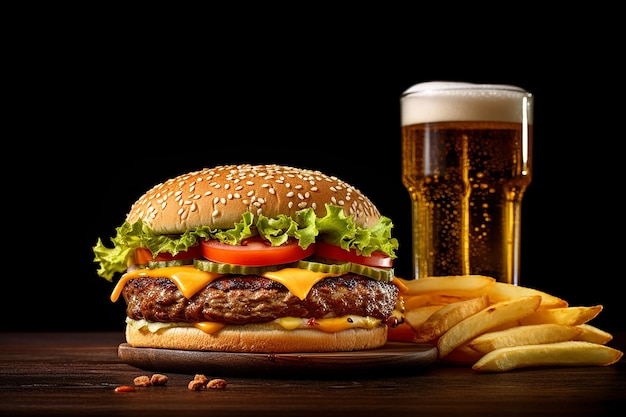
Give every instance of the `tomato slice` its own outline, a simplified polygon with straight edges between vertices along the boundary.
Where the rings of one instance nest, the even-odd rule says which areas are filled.
[[[155,257],[153,257],[151,252],[149,249],[141,247],[135,249],[135,254],[134,256],[136,264],[146,264],[151,261],[163,261],[180,260],[202,258],[202,253],[200,244],[195,246],[189,247],[187,251],[180,252],[175,256],[167,252],[160,253]]]
[[[319,257],[345,261],[369,266],[385,268],[389,268],[393,266],[393,259],[384,253],[377,251],[373,252],[371,256],[357,255],[355,248],[348,251],[345,250],[339,246],[334,245],[323,242],[317,242],[316,245],[315,255]]]
[[[260,266],[277,265],[289,263],[297,261],[312,255],[315,250],[315,244],[308,245],[307,249],[303,249],[298,245],[298,241],[291,239],[286,243],[280,246],[271,246],[270,243],[259,237],[253,237],[243,241],[241,246],[231,245],[222,243],[217,240],[201,240],[202,252],[205,258],[212,261],[217,262],[249,266]]]

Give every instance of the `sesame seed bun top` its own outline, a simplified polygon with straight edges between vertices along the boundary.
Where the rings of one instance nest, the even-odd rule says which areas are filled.
[[[256,216],[261,214],[271,219],[282,213],[296,219],[295,212],[309,207],[315,210],[317,216],[322,217],[326,215],[325,203],[342,206],[346,215],[352,217],[356,225],[366,228],[375,225],[380,220],[380,213],[373,203],[357,189],[337,178],[318,171],[278,165],[224,165],[192,172],[175,177],[153,187],[134,203],[126,219],[131,224],[141,219],[158,234],[179,234],[199,226],[207,226],[218,229],[228,229],[241,220],[242,214],[249,210]]]

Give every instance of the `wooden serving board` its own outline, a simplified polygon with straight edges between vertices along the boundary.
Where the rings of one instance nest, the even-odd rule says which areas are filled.
[[[141,369],[157,372],[190,373],[203,373],[214,376],[254,376],[271,377],[332,376],[342,378],[350,378],[358,375],[416,373],[437,360],[437,348],[431,345],[402,342],[389,342],[380,349],[362,351],[321,353],[278,353],[274,354],[222,352],[212,351],[194,351],[133,347],[127,343],[120,344],[118,348],[118,356],[124,362]]]

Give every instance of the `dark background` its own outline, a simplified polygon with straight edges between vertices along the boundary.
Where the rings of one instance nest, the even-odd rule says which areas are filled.
[[[244,22],[214,28],[220,16],[172,28],[162,20],[140,31],[128,22],[115,21],[61,25],[27,35],[26,47],[15,48],[15,59],[10,60],[12,95],[6,138],[13,148],[4,151],[5,188],[10,192],[3,200],[8,226],[4,239],[6,260],[2,331],[123,330],[124,302],[111,303],[109,297],[113,284],[97,276],[91,248],[99,236],[108,243],[133,203],[145,190],[172,176],[204,167],[232,163],[282,163],[325,171],[357,186],[395,223],[394,234],[400,241],[395,274],[406,278],[411,276],[410,208],[408,195],[401,182],[399,98],[403,91],[419,81],[444,80],[515,84],[535,93],[534,178],[523,203],[522,284],[555,294],[575,305],[603,304],[605,309],[592,323],[608,331],[625,330],[621,291],[623,250],[620,196],[623,161],[619,148],[623,105],[614,106],[615,97],[624,94],[624,66],[617,50],[621,40],[608,24],[591,34],[576,22],[561,18],[558,27],[533,21],[485,20],[456,26],[426,27],[400,14],[384,25],[366,20],[353,29],[334,22],[314,20],[303,28],[298,22],[279,27],[260,21],[244,35],[238,31],[251,28]],[[404,26],[403,34],[387,30]]]

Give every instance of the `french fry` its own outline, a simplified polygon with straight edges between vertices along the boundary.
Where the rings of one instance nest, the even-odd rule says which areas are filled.
[[[613,339],[613,335],[610,333],[591,325],[587,323],[584,323],[577,326],[575,326],[581,330],[581,334],[577,336],[574,340],[578,340],[585,341],[598,344],[605,344]]]
[[[437,344],[440,358],[444,357],[453,350],[479,335],[488,331],[493,328],[512,321],[518,320],[531,314],[536,311],[542,301],[540,295],[531,295],[499,302],[491,305],[471,316],[461,321],[452,327],[445,333],[439,337]]]
[[[491,351],[505,347],[538,344],[552,343],[573,340],[583,332],[579,327],[548,323],[542,324],[513,327],[505,330],[488,332],[482,334],[468,342],[467,347],[483,355]]]
[[[538,310],[527,317],[520,319],[520,324],[525,325],[547,323],[570,325],[574,326],[586,323],[594,318],[602,311],[603,307],[602,305],[597,305],[593,306],[584,306],[557,308]]]
[[[443,363],[458,365],[472,365],[479,359],[483,356],[483,355],[467,347],[467,344],[462,346],[458,347],[444,357],[439,360]]]
[[[427,294],[423,294],[411,296],[404,296],[404,302],[405,310],[409,310],[420,307],[427,306],[437,305],[441,306],[475,297],[475,295],[468,296],[456,295],[451,295],[435,293],[429,293]]]
[[[463,275],[459,276],[428,277],[411,280],[402,280],[408,289],[405,294],[407,296],[420,294],[435,293],[453,295],[468,293],[474,293],[481,290],[494,283],[495,279],[491,277],[479,275]]]
[[[485,289],[490,299],[491,303],[494,303],[523,296],[534,295],[540,295],[542,298],[540,309],[551,308],[559,308],[568,307],[567,301],[542,291],[527,287],[518,286],[511,284],[499,282],[496,282]]]
[[[532,288],[497,282],[491,277],[479,275],[431,277],[402,281],[405,317],[403,339],[419,343],[437,344],[439,362],[456,365],[472,365],[473,369],[484,372],[498,372],[524,367],[552,365],[574,366],[591,365],[610,365],[620,360],[623,353],[605,345],[612,339],[613,335],[587,323],[603,311],[603,305],[572,307],[565,300],[548,293]],[[482,309],[477,308],[478,300],[486,299]]]
[[[443,306],[439,305],[428,305],[426,306],[418,307],[407,311],[405,314],[405,321],[414,331],[420,327],[429,317]]]
[[[494,350],[481,357],[471,368],[477,371],[488,372],[502,372],[524,367],[545,366],[606,366],[615,363],[623,356],[623,352],[607,346],[583,341],[567,341],[555,343],[508,347]]]
[[[436,339],[446,332],[456,324],[488,307],[489,301],[487,295],[478,297],[463,301],[456,302],[443,306],[437,310],[431,315],[418,327],[414,327],[415,331],[415,336],[414,341],[418,343],[426,343]]]

